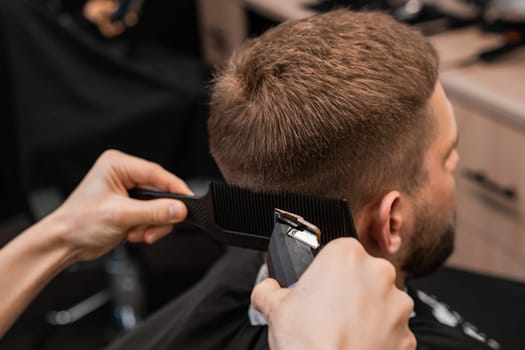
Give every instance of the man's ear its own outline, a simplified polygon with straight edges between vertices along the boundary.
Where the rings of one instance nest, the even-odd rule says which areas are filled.
[[[387,193],[382,197],[375,213],[373,220],[373,225],[372,234],[377,245],[384,254],[393,255],[397,253],[401,247],[402,241],[401,230],[404,218],[402,209],[401,196],[400,192],[395,190]]]

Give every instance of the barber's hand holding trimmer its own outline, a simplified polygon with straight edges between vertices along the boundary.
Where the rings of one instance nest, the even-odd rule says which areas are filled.
[[[416,349],[416,340],[408,327],[408,320],[413,308],[413,301],[407,294],[394,286],[395,271],[392,265],[385,260],[369,256],[358,241],[352,238],[342,238],[332,241],[323,248],[293,288],[281,288],[275,280],[268,279],[257,285],[252,294],[252,303],[265,317],[269,326],[269,344],[273,350],[286,349],[342,349],[355,350]]]

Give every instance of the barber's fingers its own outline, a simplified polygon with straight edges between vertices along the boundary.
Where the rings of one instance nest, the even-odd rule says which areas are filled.
[[[117,9],[117,4],[113,1],[108,0],[104,1],[88,1],[85,5],[83,11],[84,17],[90,21],[97,23],[101,22],[108,19]]]
[[[145,225],[141,225],[133,228],[129,231],[127,233],[126,239],[130,242],[135,243],[139,243],[144,242],[144,235],[149,226]]]
[[[117,179],[126,189],[130,189],[134,187],[145,187],[152,188],[173,193],[179,193],[189,195],[193,195],[193,193],[184,181],[155,163],[114,150],[107,150],[99,158],[98,162],[106,162],[111,166],[113,171],[116,175]]]
[[[139,19],[139,11],[137,10],[130,10],[125,16],[123,21],[126,27],[132,27],[136,25],[138,23]]]
[[[177,223],[184,221],[187,215],[187,209],[183,202],[177,200],[167,199],[143,200],[137,200],[126,198],[126,202],[118,202],[124,210],[119,211],[114,219],[116,224],[129,227],[142,226],[162,226]]]
[[[410,330],[408,321],[413,311],[414,303],[411,297],[407,293],[396,288],[394,292],[395,293],[395,297],[392,304],[400,310],[399,314],[398,331],[401,336],[399,337],[400,343],[398,348],[404,350],[414,350],[417,346],[417,342],[414,334]]]
[[[127,22],[123,23],[119,21],[115,22],[111,21],[111,16],[117,9],[117,5],[115,1],[109,0],[105,0],[101,1],[88,1],[85,5],[83,11],[84,17],[91,22],[96,25],[103,36],[110,38],[120,35],[126,30],[126,26],[129,26],[136,24],[136,20],[134,23],[130,20],[130,25]]]
[[[129,162],[124,163],[126,172],[133,184],[133,187],[138,186],[149,186],[164,191],[175,193],[180,193],[188,195],[193,195],[193,193],[185,182],[159,165],[155,163],[132,157]]]
[[[398,336],[399,344],[395,348],[402,350],[415,350],[417,347],[417,341],[415,336],[409,328],[408,317],[402,319],[402,322],[397,326],[399,327],[398,331],[399,337]]]
[[[144,239],[146,243],[151,244],[155,243],[157,241],[171,232],[173,228],[172,225],[166,225],[162,226],[157,226],[151,227],[145,232]]]
[[[152,226],[146,226],[142,225],[134,228],[128,232],[126,237],[129,242],[135,243],[139,243],[144,242],[150,244],[154,243],[174,230],[172,225]]]
[[[404,342],[401,346],[401,349],[406,350],[415,350],[417,347],[417,340],[415,336],[409,328],[407,326],[407,332],[408,332]]]
[[[413,311],[414,307],[414,303],[413,300],[407,293],[396,288],[395,292],[398,294],[396,303],[403,311],[400,317],[404,320],[408,320]]]
[[[404,334],[402,338],[401,343],[399,347],[399,349],[406,350],[415,350],[417,347],[417,341],[415,336],[412,332],[407,325],[403,330]]]
[[[251,296],[251,302],[254,307],[265,316],[265,317],[270,323],[272,311],[278,308],[279,305],[288,294],[290,290],[285,288],[281,288],[276,280],[268,278],[257,285],[253,290]]]

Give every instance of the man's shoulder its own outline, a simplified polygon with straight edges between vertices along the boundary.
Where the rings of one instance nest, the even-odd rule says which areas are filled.
[[[467,320],[436,297],[421,290],[410,288],[407,291],[414,301],[414,311],[409,321],[410,328],[416,337],[419,350],[478,350],[501,349],[499,342],[493,339]]]

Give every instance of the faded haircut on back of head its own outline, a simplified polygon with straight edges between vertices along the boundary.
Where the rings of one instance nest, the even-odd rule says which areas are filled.
[[[385,191],[396,188],[409,192],[416,190],[424,174],[422,168],[424,152],[434,132],[429,101],[438,78],[438,59],[435,50],[421,34],[381,13],[338,10],[301,20],[286,22],[245,43],[233,56],[214,82],[208,126],[211,152],[228,182],[255,190],[296,192],[347,197],[354,211],[359,210],[363,204]]]

